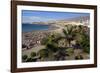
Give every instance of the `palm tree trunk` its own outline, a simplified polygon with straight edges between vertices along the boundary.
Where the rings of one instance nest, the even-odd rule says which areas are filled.
[[[69,48],[71,46],[70,43],[72,41],[68,40],[69,47],[68,45]]]

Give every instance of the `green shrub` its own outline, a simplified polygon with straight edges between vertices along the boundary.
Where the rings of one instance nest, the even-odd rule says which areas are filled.
[[[75,60],[79,60],[83,59],[83,56],[81,55],[77,55],[79,56],[75,56]]]
[[[36,53],[35,52],[31,52],[30,56],[32,57],[32,58],[36,56]]]
[[[32,58],[29,58],[25,61],[28,62],[32,62]]]
[[[80,38],[82,39],[78,39],[77,42],[77,44],[78,42],[81,48],[82,48],[84,52],[89,53],[90,53],[90,45],[89,36],[84,33],[79,34],[81,35]]]
[[[74,53],[74,49],[73,48],[70,48],[66,49],[66,51],[68,55],[72,55]]]
[[[46,47],[47,49],[53,52],[59,51],[58,50],[58,48],[56,43],[50,43],[52,44],[47,44]]]
[[[36,62],[38,60],[35,58],[29,58],[25,61],[28,62]]]
[[[48,57],[48,53],[49,53],[47,49],[41,49],[38,53],[39,56],[44,58],[47,57]]]
[[[22,58],[23,62],[24,61],[29,57],[27,55],[23,55]]]

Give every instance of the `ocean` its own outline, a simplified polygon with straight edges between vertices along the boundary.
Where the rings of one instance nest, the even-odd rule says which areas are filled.
[[[30,24],[26,23],[28,24],[22,24],[22,32],[28,32],[40,30],[48,30],[50,26],[50,25],[37,24]]]

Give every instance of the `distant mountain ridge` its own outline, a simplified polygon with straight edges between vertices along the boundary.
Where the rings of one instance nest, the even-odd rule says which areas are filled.
[[[88,20],[89,21],[90,20],[90,16],[80,16],[76,17],[67,19],[57,20],[56,20],[44,22],[40,21],[42,22],[33,22],[29,24],[41,24],[42,26],[42,24],[46,25],[47,24],[52,24],[50,23],[55,24],[57,22],[80,22],[80,21],[84,22]]]
[[[90,16],[80,16],[78,17],[73,18],[67,20],[69,21],[77,21],[82,20],[83,21],[90,20]]]
[[[80,16],[72,18],[61,20],[58,21],[66,21],[71,22],[69,21],[75,22],[79,22],[80,20],[85,21],[90,20],[90,16]]]

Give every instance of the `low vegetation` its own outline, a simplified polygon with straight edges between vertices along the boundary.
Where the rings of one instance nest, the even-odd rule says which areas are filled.
[[[77,25],[66,25],[64,29],[62,29],[63,34],[62,35],[57,33],[47,36],[49,37],[43,38],[43,39],[41,43],[43,45],[45,45],[45,48],[42,49],[37,52],[37,53],[33,51],[30,55],[30,57],[29,57],[26,55],[22,56],[23,62],[29,62],[44,61],[52,61],[67,60],[80,60],[85,59],[84,54],[82,53],[86,53],[88,56],[90,52],[90,46],[89,35],[90,37],[89,32],[89,28],[87,26]]]

